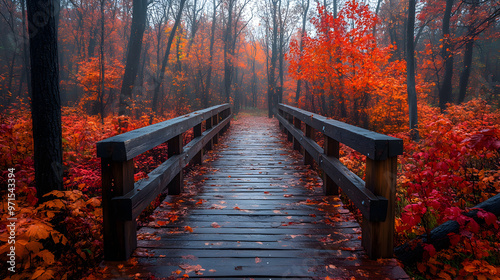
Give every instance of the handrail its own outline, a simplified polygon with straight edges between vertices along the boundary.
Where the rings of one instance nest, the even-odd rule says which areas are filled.
[[[97,156],[101,157],[104,248],[104,256],[107,261],[127,260],[137,246],[136,229],[136,224],[135,220],[146,207],[160,194],[167,190],[167,194],[172,195],[179,194],[182,190],[182,169],[190,162],[201,165],[202,159],[202,149],[211,149],[213,144],[217,143],[219,136],[230,126],[231,108],[230,104],[222,104],[128,132],[97,142]],[[166,142],[168,143],[168,159],[150,173],[147,178],[134,183],[134,158],[139,155]],[[194,138],[183,147],[182,133],[193,127]],[[205,131],[202,132],[202,124],[205,120]]]
[[[288,133],[288,140],[294,142],[294,149],[298,150],[302,147],[304,151],[304,164],[312,165],[313,159],[323,171],[323,190],[326,195],[337,195],[339,186],[350,199],[363,214],[362,231],[362,243],[371,259],[393,257],[393,245],[395,210],[395,201],[397,166],[397,156],[403,154],[403,140],[367,130],[287,105],[279,104],[276,113],[280,126]],[[340,162],[339,157],[339,143],[344,144],[365,155],[366,159],[365,182]],[[320,147],[313,139],[314,130],[324,134],[324,148]],[[301,122],[305,122],[305,134],[301,128]]]

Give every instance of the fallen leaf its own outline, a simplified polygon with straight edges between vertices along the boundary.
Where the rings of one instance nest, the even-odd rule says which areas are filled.
[[[196,272],[194,273],[201,271],[205,271],[205,269],[203,269],[201,265],[195,265],[183,264],[178,266],[185,271],[185,273]]]
[[[189,226],[185,226],[184,228],[184,232],[185,231],[192,233],[193,231],[193,229]]]
[[[261,261],[262,260],[258,257],[255,258],[255,263],[260,263]]]
[[[220,228],[221,227],[218,223],[214,222],[210,225],[214,228]]]

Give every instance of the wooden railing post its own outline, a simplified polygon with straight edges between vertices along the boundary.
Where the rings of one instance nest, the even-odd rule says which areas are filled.
[[[286,113],[286,117],[289,123],[293,124],[293,116],[290,114]],[[293,141],[293,136],[290,131],[287,130],[287,138],[289,142]]]
[[[212,128],[212,117],[208,117],[210,118],[207,118],[205,125],[207,131],[208,130]],[[206,150],[209,151],[207,150],[212,150],[212,140],[210,139],[207,143],[205,147]]]
[[[324,155],[334,157],[338,159],[340,155],[340,149],[339,142],[325,135],[324,136]],[[323,191],[325,195],[338,195],[339,193],[339,187],[324,171],[323,174]]]
[[[212,125],[216,127],[219,122],[219,113],[218,113],[212,116]],[[218,144],[218,138],[219,134],[217,133],[212,139],[212,143],[213,145]]]
[[[102,196],[103,218],[103,231],[104,253],[104,258],[109,261],[120,261],[128,259],[137,246],[136,225],[136,221],[124,221],[119,219],[112,203],[112,198],[124,195],[134,188],[134,164],[133,159],[122,162],[114,161],[110,158],[101,158],[102,182]]]
[[[194,164],[196,164],[201,165],[202,163],[203,148],[193,157],[192,162]],[[201,123],[193,127],[193,132],[194,138],[199,137],[202,135],[202,125]]]
[[[304,165],[310,165],[312,168],[314,161],[314,160],[310,154],[308,153],[306,149],[304,149]],[[315,140],[311,138],[314,138],[314,131],[312,127],[310,125],[306,124],[305,125],[305,137]]]
[[[224,117],[225,118],[229,117],[231,114],[231,109],[230,107],[225,110],[223,111],[225,112]],[[227,125],[224,127],[223,132],[227,131],[227,130],[230,126],[230,121],[228,121]]]
[[[370,258],[374,259],[381,258],[393,258],[394,223],[395,219],[395,209],[397,169],[397,156],[382,160],[373,160],[367,157],[366,162],[366,187],[376,195],[385,197],[388,201],[387,214],[384,222],[371,222],[364,218],[362,225],[362,244]]]
[[[168,156],[169,158],[175,155],[182,153],[183,149],[183,143],[182,134],[176,136],[169,140],[168,141]],[[182,168],[181,170],[168,185],[168,194],[171,195],[177,195],[181,193],[183,188],[183,176]]]
[[[298,118],[297,117],[293,117],[293,121],[294,127],[298,129],[299,130],[301,130],[301,120]],[[294,136],[293,141],[293,146],[294,150],[296,150],[300,151],[301,147],[299,139],[296,139]]]
[[[281,122],[279,122],[279,129],[283,132],[285,132],[285,128]],[[282,116],[283,117],[284,117],[284,113],[283,110],[279,109],[278,110],[278,115]]]

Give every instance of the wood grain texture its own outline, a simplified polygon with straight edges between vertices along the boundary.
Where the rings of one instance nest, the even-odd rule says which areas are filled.
[[[279,104],[278,109],[299,119],[312,127],[318,131],[323,133],[331,138],[348,146],[374,160],[383,160],[389,157],[394,157],[403,153],[403,140],[381,134],[351,125],[300,109],[287,105]]]
[[[279,132],[277,121],[261,117],[244,117],[234,121],[228,131],[215,147],[216,159],[203,166],[205,174],[186,176],[185,184],[186,192],[179,196],[169,196],[153,215],[149,225],[138,230],[138,248],[134,253],[136,264],[123,267],[116,263],[108,263],[108,279],[116,279],[181,277],[185,272],[190,278],[219,279],[265,279],[276,278],[303,279],[320,279],[328,276],[334,279],[409,279],[394,259],[375,261],[368,259],[361,246],[361,232],[359,226],[337,197],[322,195],[321,178],[302,164],[302,156],[286,143],[286,136]]]
[[[128,132],[97,142],[97,156],[103,158],[111,157],[116,161],[125,161],[133,158],[169,140],[174,137],[199,124],[206,119],[207,123],[207,129],[213,127],[208,125],[208,120],[211,120],[213,115],[228,109],[231,106],[228,104],[222,104],[198,111],[172,119]]]

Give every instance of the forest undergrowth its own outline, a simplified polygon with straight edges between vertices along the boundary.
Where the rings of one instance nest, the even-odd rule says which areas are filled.
[[[450,236],[453,246],[446,250],[436,251],[431,244],[425,247],[424,261],[413,267],[406,267],[407,272],[417,279],[500,279],[500,223],[494,214],[483,211],[478,212],[481,223],[464,215],[475,206],[500,192],[500,111],[479,100],[473,100],[461,105],[451,105],[443,115],[437,108],[421,104],[419,108],[421,142],[411,142],[408,133],[398,133],[393,135],[404,140],[404,153],[398,160],[397,196],[396,245],[407,243],[418,235],[428,233],[435,227],[449,220],[457,220],[461,226],[460,233]],[[73,108],[64,108],[62,120],[63,126],[64,190],[51,192],[49,201],[38,205],[34,185],[33,152],[30,114],[28,108],[7,110],[0,114],[0,162],[2,174],[0,183],[6,186],[9,169],[14,169],[16,184],[16,254],[17,272],[5,279],[78,279],[87,277],[96,271],[103,258],[102,241],[102,223],[100,161],[96,156],[95,145],[97,141],[131,130],[149,125],[149,116],[136,119],[113,116],[105,117],[103,125],[100,119]],[[163,160],[166,147],[162,145],[157,149],[136,158],[136,181],[142,178]],[[359,176],[363,178],[364,158],[347,147],[341,147],[342,162]],[[5,263],[10,246],[7,242],[10,232],[3,222],[0,226],[0,260]],[[3,221],[8,217],[8,204],[4,198],[1,209]],[[155,123],[173,116],[155,119]],[[2,271],[0,277],[7,277],[6,271]],[[3,187],[1,197],[7,197]],[[184,141],[190,141],[187,134]]]

